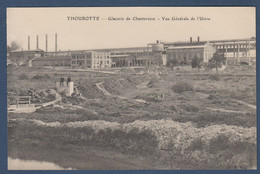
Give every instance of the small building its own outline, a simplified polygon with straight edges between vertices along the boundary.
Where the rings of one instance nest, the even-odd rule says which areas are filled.
[[[191,64],[191,62],[194,57],[198,57],[200,59],[204,61],[202,62],[207,62],[212,58],[214,53],[216,52],[216,48],[215,48],[211,45],[207,43],[206,44],[196,45],[189,45],[169,47],[166,51],[166,55],[167,61],[172,61],[174,60],[180,63],[189,64]]]
[[[112,63],[111,62],[110,53],[108,52],[89,51],[88,51],[87,51],[83,53],[76,53],[71,55],[71,66],[74,68],[83,68],[87,69],[88,68],[95,69],[99,69],[109,67],[111,67]]]

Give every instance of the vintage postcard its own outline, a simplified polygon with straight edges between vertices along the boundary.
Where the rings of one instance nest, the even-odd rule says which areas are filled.
[[[236,169],[257,169],[257,142],[256,93],[256,7],[70,7],[6,8],[7,30],[7,91],[8,129],[8,170],[151,170],[198,170],[219,169],[223,170]]]

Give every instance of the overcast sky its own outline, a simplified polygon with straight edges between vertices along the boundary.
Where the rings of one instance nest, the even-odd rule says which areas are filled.
[[[48,34],[48,51],[53,51],[55,48],[53,43],[56,31],[58,35],[58,49],[63,50],[69,50],[103,48],[132,47],[139,46],[147,46],[147,43],[155,42],[156,40],[171,41],[188,41],[191,36],[195,41],[199,35],[201,40],[211,40],[230,39],[249,38],[255,36],[256,29],[255,22],[255,7],[192,7],[162,7],[158,8],[152,7],[117,7],[109,8],[100,7],[92,8],[7,8],[7,45],[14,41],[18,42],[24,50],[28,49],[27,37],[31,36],[31,49],[36,49],[36,35],[39,35],[39,48],[45,50],[45,34]],[[177,20],[163,21],[161,17],[182,17],[193,18],[201,17],[210,18],[210,20],[181,21]],[[97,16],[101,19],[97,21],[71,21],[67,19],[71,16]],[[110,17],[130,17],[131,21],[111,21],[107,19]],[[150,21],[132,21],[133,17],[148,17],[157,19]]]

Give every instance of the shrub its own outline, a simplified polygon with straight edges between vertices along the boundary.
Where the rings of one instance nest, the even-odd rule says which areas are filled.
[[[229,137],[226,135],[222,134],[216,137],[211,139],[209,143],[209,152],[213,153],[223,150],[227,149],[230,145]]]
[[[218,74],[215,74],[211,75],[208,77],[212,80],[219,81],[220,80],[220,76]]]
[[[184,110],[188,112],[198,112],[199,111],[199,107],[198,107],[194,105],[188,105],[190,104],[186,105],[180,105],[179,107]]]
[[[23,73],[19,75],[19,79],[22,80],[28,80],[29,78],[29,76],[27,74]]]
[[[177,93],[181,93],[187,91],[192,91],[194,90],[194,86],[190,83],[182,81],[180,82],[179,82],[172,87],[172,90]]]
[[[218,98],[218,97],[214,95],[210,95],[206,98],[209,100],[219,99]]]
[[[156,87],[156,84],[160,81],[156,78],[152,78],[147,85],[147,86],[151,88]]]
[[[51,78],[48,74],[40,75],[38,74],[34,76],[31,78],[35,80],[46,79],[50,79]]]

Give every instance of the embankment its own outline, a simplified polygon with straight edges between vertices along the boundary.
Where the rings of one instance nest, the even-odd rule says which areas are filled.
[[[190,122],[185,123],[181,123],[170,120],[158,120],[142,121],[138,120],[131,123],[122,124],[115,122],[110,122],[99,120],[80,122],[70,122],[64,123],[56,122],[46,123],[39,120],[31,120],[22,119],[18,120],[10,120],[9,125],[10,140],[21,141],[28,139],[33,142],[45,143],[56,148],[72,144],[79,146],[94,146],[111,149],[123,153],[143,155],[143,156],[150,155],[161,156],[162,162],[167,159],[168,166],[176,165],[176,159],[171,158],[177,155],[179,159],[196,164],[198,168],[204,169],[208,168],[225,169],[246,169],[251,167],[256,161],[256,127],[246,128],[236,126],[232,126],[223,124],[197,128],[196,125]],[[168,154],[165,156],[165,151]]]

